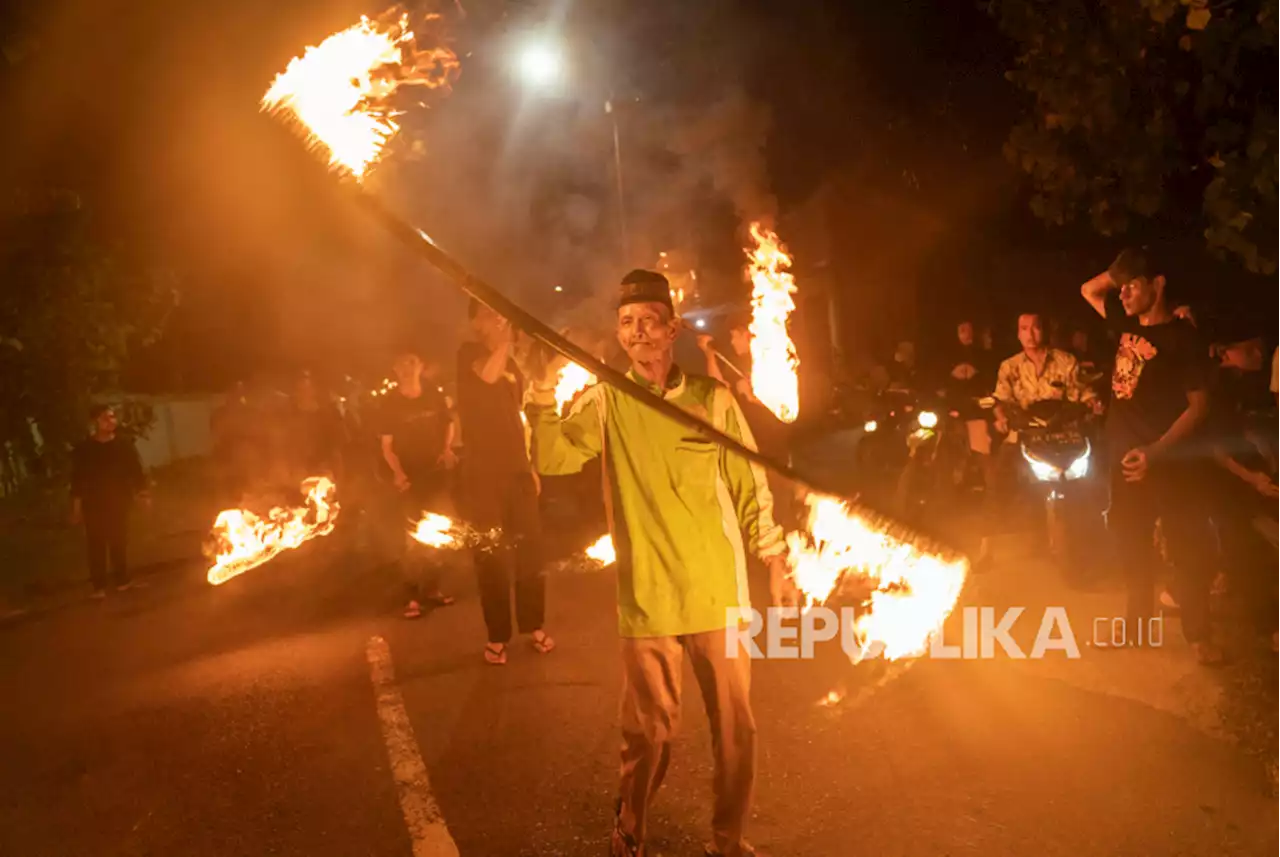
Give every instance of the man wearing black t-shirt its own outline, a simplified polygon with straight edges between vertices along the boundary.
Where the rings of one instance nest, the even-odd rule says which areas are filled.
[[[440,567],[435,551],[420,545],[407,534],[425,512],[443,513],[451,504],[450,471],[454,463],[452,444],[453,425],[447,401],[436,384],[424,383],[424,363],[415,352],[404,352],[397,357],[394,366],[398,384],[382,401],[375,420],[383,459],[392,484],[400,499],[401,523],[406,531],[401,563],[409,593],[409,601],[405,611],[406,619],[421,616],[421,601],[443,605],[453,604],[453,598],[443,594],[439,588]]]
[[[1204,472],[1203,450],[1192,447],[1208,414],[1208,348],[1191,324],[1175,317],[1165,297],[1166,277],[1147,250],[1126,249],[1108,270],[1082,285],[1082,295],[1119,338],[1112,377],[1112,402],[1106,425],[1112,495],[1108,518],[1128,580],[1128,641],[1137,642],[1137,622],[1145,634],[1153,614],[1156,559],[1153,544],[1153,527],[1159,518],[1176,573],[1175,599],[1180,604],[1183,633],[1202,663],[1220,663],[1221,651],[1210,642],[1209,599],[1212,533],[1206,508],[1195,496]]]
[[[523,413],[524,379],[513,357],[514,333],[508,320],[473,299],[468,311],[475,340],[462,344],[457,356],[458,402],[464,442],[459,495],[465,520],[481,532],[497,528],[503,533],[498,547],[482,546],[474,554],[482,606],[489,641],[483,655],[490,664],[506,663],[506,647],[512,637],[510,557],[514,554],[514,588],[517,632],[531,635],[534,649],[545,654],[555,646],[543,629],[545,606],[545,578],[542,573],[538,500],[539,487],[530,460]]]
[[[71,494],[72,504],[71,518],[74,525],[84,524],[88,551],[88,563],[93,590],[92,598],[105,598],[108,560],[117,589],[123,591],[131,586],[127,565],[127,547],[129,518],[135,497],[150,502],[145,491],[146,481],[139,456],[133,440],[117,435],[118,421],[114,411],[108,406],[96,406],[91,413],[93,428],[91,436],[76,446],[72,453]]]

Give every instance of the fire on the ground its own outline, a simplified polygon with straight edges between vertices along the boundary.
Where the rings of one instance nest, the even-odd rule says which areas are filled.
[[[336,485],[327,476],[306,478],[301,485],[306,505],[288,508],[277,506],[261,517],[248,509],[227,509],[218,514],[211,534],[214,563],[207,573],[209,583],[219,585],[270,560],[283,551],[293,549],[316,537],[329,534],[334,528],[340,507],[336,499]]]

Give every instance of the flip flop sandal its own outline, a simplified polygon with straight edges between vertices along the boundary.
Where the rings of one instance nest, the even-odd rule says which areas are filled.
[[[764,855],[760,855],[754,848],[745,842],[740,844],[740,852],[743,857],[764,857]],[[713,845],[708,844],[704,846],[704,857],[723,857],[723,852],[715,850]]]
[[[487,644],[484,649],[484,657],[487,662],[492,665],[505,665],[507,661],[506,648],[505,644]]]
[[[455,604],[455,597],[439,593],[434,594],[427,596],[424,600],[437,606],[449,606]]]
[[[544,632],[542,632],[540,637],[535,635],[531,639],[531,645],[539,654],[547,654],[554,650],[556,645],[554,639]]]
[[[421,617],[422,613],[419,603],[415,601],[409,603],[404,612],[404,618],[409,619],[415,619]]]
[[[633,837],[621,830],[616,823],[610,837],[610,857],[646,857],[647,852],[642,844],[637,842]]]

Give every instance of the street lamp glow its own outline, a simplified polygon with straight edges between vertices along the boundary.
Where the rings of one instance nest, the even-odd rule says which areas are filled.
[[[550,86],[560,78],[562,71],[562,62],[560,54],[556,50],[544,43],[536,43],[525,46],[519,57],[519,69],[522,76],[526,81],[536,86]]]

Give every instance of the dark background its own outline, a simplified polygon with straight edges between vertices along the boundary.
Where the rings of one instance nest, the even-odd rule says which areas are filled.
[[[886,3],[803,2],[462,2],[438,7],[463,69],[454,91],[407,115],[403,135],[370,184],[465,263],[541,314],[558,320],[599,313],[624,266],[654,264],[658,249],[687,248],[697,260],[708,306],[745,305],[748,291],[740,276],[745,221],[771,216],[794,253],[801,294],[838,314],[845,354],[886,352],[901,337],[939,344],[960,316],[977,314],[1012,349],[1014,311],[1033,304],[1082,320],[1077,284],[1104,267],[1122,244],[1079,227],[1049,229],[1028,212],[1026,188],[1000,152],[1025,98],[1004,79],[1014,51],[981,7],[952,0],[904,0]],[[5,5],[4,32],[35,48],[32,61],[4,77],[6,124],[0,182],[5,189],[41,180],[75,187],[86,198],[96,229],[139,261],[174,270],[182,300],[162,338],[130,360],[123,382],[134,391],[217,390],[241,376],[311,366],[331,374],[377,370],[391,347],[407,342],[448,354],[466,318],[458,294],[343,204],[330,175],[279,125],[257,112],[259,96],[292,55],[377,9],[350,2],[185,4],[73,2]],[[1196,296],[1276,317],[1275,282],[1209,259],[1192,237],[1178,271]],[[529,34],[553,30],[572,57],[572,83],[556,96],[532,95],[510,75],[510,56]],[[619,107],[633,253],[624,260],[617,242],[610,124],[601,107],[611,96]],[[825,335],[809,332],[807,348],[826,348]]]

